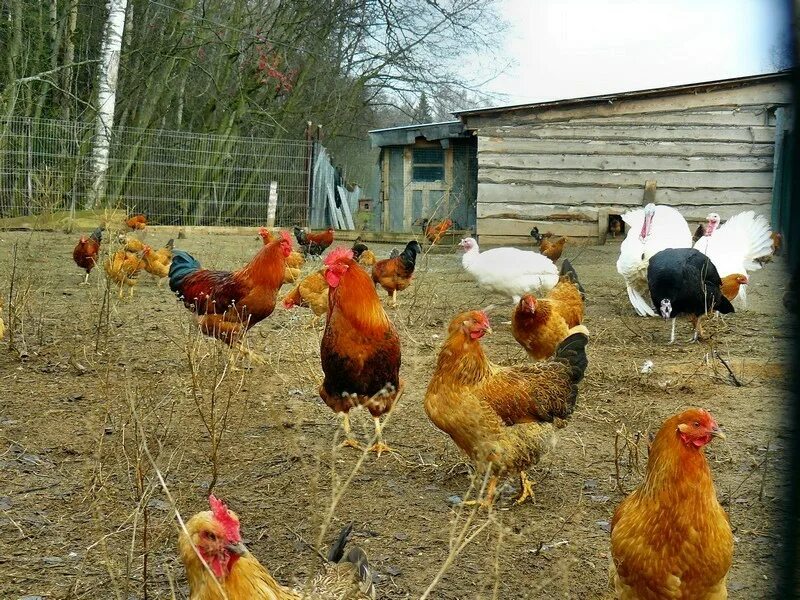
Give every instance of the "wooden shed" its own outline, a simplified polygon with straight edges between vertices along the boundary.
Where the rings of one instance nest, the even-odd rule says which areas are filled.
[[[782,141],[791,129],[790,101],[791,83],[787,72],[583,98],[455,112],[467,130],[477,135],[477,232],[482,244],[528,243],[532,226],[556,234],[604,240],[609,215],[619,214],[652,200],[678,208],[690,222],[699,222],[712,210],[725,218],[748,208],[770,217],[774,180],[780,180],[789,163],[781,155]]]
[[[476,223],[477,172],[476,141],[459,120],[375,130],[369,132],[372,146],[380,149],[380,192],[374,210],[380,214],[378,231],[400,233],[415,230],[421,219],[439,220],[447,217],[453,221],[455,230],[474,230]]]

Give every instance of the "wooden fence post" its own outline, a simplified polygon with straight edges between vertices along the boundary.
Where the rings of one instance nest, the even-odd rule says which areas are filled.
[[[271,181],[269,193],[267,215],[267,228],[274,228],[276,219],[277,205],[278,196],[277,195],[277,189],[278,183],[275,181]]]

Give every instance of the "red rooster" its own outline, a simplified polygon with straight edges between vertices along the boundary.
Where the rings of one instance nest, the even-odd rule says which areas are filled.
[[[401,357],[399,337],[395,328],[384,311],[369,274],[354,261],[352,250],[344,248],[335,248],[325,260],[326,269],[325,276],[329,286],[329,300],[328,317],[321,345],[321,361],[325,378],[318,392],[327,405],[335,411],[344,414],[344,427],[347,437],[344,446],[359,447],[350,435],[348,412],[353,407],[362,406],[368,409],[374,418],[377,440],[371,450],[379,453],[392,450],[382,442],[380,416],[390,411],[402,392],[403,384],[399,377]]]
[[[316,233],[310,232],[306,232],[298,227],[294,227],[294,233],[298,243],[306,254],[313,256],[320,256],[324,250],[331,246],[334,240],[334,230],[331,226],[326,231]]]
[[[85,270],[86,274],[83,284],[87,284],[90,272],[96,265],[101,243],[103,227],[98,227],[91,233],[89,237],[82,236],[73,251],[73,259],[77,266]]]
[[[286,258],[291,253],[291,240],[287,232],[282,232],[280,238],[263,246],[251,261],[242,268],[234,272],[216,271],[201,269],[199,262],[186,252],[175,249],[169,272],[170,289],[182,299],[186,307],[195,311],[203,333],[232,345],[240,340],[247,330],[270,315],[275,308],[278,291],[283,283]]]

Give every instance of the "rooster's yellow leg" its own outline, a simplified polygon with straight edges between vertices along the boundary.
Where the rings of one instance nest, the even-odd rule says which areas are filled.
[[[343,415],[343,423],[342,423],[345,435],[345,440],[341,443],[341,447],[348,447],[357,449],[361,449],[361,444],[352,437],[349,416],[349,415],[346,411]]]
[[[377,453],[378,457],[384,452],[394,452],[396,451],[383,442],[382,435],[382,427],[380,421],[378,417],[374,417],[375,428],[376,434],[376,442],[369,449],[369,451]]]
[[[484,497],[480,500],[473,500],[462,502],[463,505],[473,505],[487,509],[491,508],[494,502],[494,497],[498,479],[496,476],[492,476],[489,480]]]
[[[520,475],[521,489],[520,495],[514,504],[521,504],[525,502],[529,498],[532,500],[534,496],[533,487],[534,482],[530,481],[524,471],[520,471]]]

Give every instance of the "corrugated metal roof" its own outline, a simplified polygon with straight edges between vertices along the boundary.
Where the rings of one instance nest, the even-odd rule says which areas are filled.
[[[618,99],[641,98],[661,96],[689,92],[709,91],[713,89],[727,89],[749,84],[773,81],[787,78],[792,71],[787,70],[780,72],[688,84],[615,93],[593,96],[520,104],[480,108],[456,111],[452,114],[461,118],[492,113],[512,111],[562,107],[598,103],[610,103]]]
[[[368,131],[373,149],[377,147],[406,145],[413,144],[417,138],[421,137],[429,141],[442,141],[442,146],[446,145],[445,140],[470,136],[470,133],[466,131],[461,121],[449,121],[445,122],[417,124]]]
[[[457,125],[461,122],[457,120],[453,120],[451,121],[436,122],[428,123],[414,124],[402,126],[398,126],[387,128],[369,130],[368,133],[378,133],[411,129],[431,127],[445,125]]]

